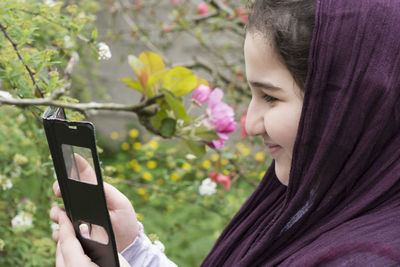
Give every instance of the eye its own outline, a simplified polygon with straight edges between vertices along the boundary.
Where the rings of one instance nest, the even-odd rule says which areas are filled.
[[[278,101],[278,99],[266,94],[265,94],[261,97],[267,102],[272,103]]]

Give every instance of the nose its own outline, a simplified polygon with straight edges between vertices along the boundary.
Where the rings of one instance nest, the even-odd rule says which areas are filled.
[[[252,99],[248,107],[246,119],[245,126],[247,134],[252,136],[263,135],[265,134],[264,118],[262,109],[258,106],[256,101]]]

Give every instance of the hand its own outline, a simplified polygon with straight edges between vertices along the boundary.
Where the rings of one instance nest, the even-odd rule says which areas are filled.
[[[120,252],[128,246],[138,236],[139,230],[139,225],[138,225],[135,212],[129,200],[118,190],[114,187],[104,182],[104,188],[107,204],[116,241],[118,253]],[[91,182],[95,182],[96,177],[95,172],[88,162],[78,154],[75,154],[75,160],[79,171],[79,175],[83,181]],[[59,213],[63,211],[63,209],[59,207],[53,207],[50,212],[50,217],[54,222],[58,223]],[[53,191],[57,197],[61,197],[61,194],[57,180],[53,185]],[[57,242],[59,233],[57,230],[53,232],[53,239]]]
[[[94,263],[91,260],[87,255],[85,255],[82,247],[79,241],[76,237],[72,224],[64,211],[59,207],[55,208],[59,209],[57,213],[58,217],[56,221],[59,223],[59,229],[57,235],[57,241],[56,264],[57,267],[70,267],[81,266],[90,267],[99,266]],[[122,256],[118,254],[120,266],[123,267],[128,267],[130,266]]]

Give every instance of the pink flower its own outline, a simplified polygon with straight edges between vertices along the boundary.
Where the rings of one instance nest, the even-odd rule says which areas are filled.
[[[206,15],[209,11],[209,7],[207,3],[203,2],[199,4],[198,3],[197,9],[199,14],[202,15]]]
[[[194,99],[202,104],[208,100],[210,96],[211,92],[211,88],[210,87],[203,84],[200,84],[194,91],[192,97]]]
[[[228,135],[226,134],[217,133],[217,134],[220,138],[221,139],[211,141],[208,145],[210,145],[208,146],[214,149],[219,149],[223,147],[224,147],[226,139],[227,141],[228,139]]]
[[[239,7],[236,11],[240,20],[245,24],[248,22],[248,11],[246,10],[244,10],[240,8]]]
[[[223,183],[223,187],[225,190],[229,190],[231,186],[231,178],[232,172],[229,176],[218,173],[212,172],[210,174],[209,172],[209,177],[216,183]]]
[[[223,91],[219,88],[215,88],[211,93],[209,97],[209,101],[208,106],[209,109],[212,109],[218,104],[222,101],[223,95]]]
[[[209,100],[208,106],[210,117],[208,123],[214,125],[218,133],[230,133],[236,131],[237,126],[234,120],[234,112],[232,108],[228,105],[226,103],[222,102],[223,92],[220,88],[215,88],[210,95]]]
[[[225,145],[225,141],[229,139],[228,134],[233,132],[237,130],[237,125],[234,119],[234,112],[232,108],[227,104],[222,101],[223,96],[223,92],[220,88],[216,88],[210,93],[209,98],[208,106],[207,110],[208,118],[204,120],[204,125],[210,129],[215,129],[220,139],[211,141],[208,145],[212,148],[219,149]]]
[[[246,131],[245,124],[247,114],[247,110],[244,110],[243,114],[240,120],[241,124],[241,133],[242,137],[247,137],[248,135]]]
[[[176,4],[180,2],[180,0],[171,0],[171,3]]]

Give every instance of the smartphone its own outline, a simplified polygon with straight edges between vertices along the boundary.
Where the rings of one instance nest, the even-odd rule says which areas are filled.
[[[48,107],[43,115],[43,123],[49,147],[66,212],[72,223],[77,237],[81,244],[85,252],[92,260],[92,261],[100,266],[115,267],[119,267],[119,263],[117,249],[111,222],[104,192],[103,183],[96,143],[95,134],[95,129],[92,123],[84,121],[68,121],[63,108]]]

